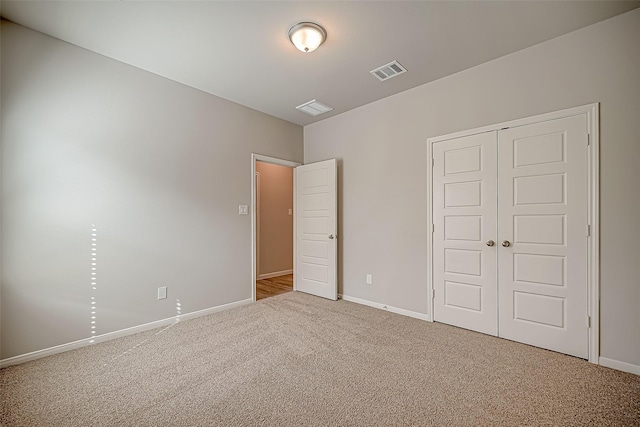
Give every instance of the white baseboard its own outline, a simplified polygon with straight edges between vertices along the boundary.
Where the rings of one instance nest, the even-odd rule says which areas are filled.
[[[258,275],[257,279],[259,280],[286,275],[291,274],[293,274],[293,269],[288,269],[290,270],[286,270],[269,273],[266,273]]]
[[[635,374],[640,376],[640,365],[631,364],[629,363],[607,358],[603,357],[599,357],[599,364],[606,367]]]
[[[339,298],[348,301],[368,306],[375,308],[389,311],[398,314],[423,320],[431,321],[430,315],[398,308],[391,306],[345,295],[339,294]],[[640,375],[640,365],[631,364],[629,363],[603,357],[599,357],[598,362],[602,366],[638,375]]]
[[[383,310],[410,317],[422,320],[431,321],[430,316],[426,314],[399,308],[358,298],[340,294],[339,297],[346,301],[352,302]]]
[[[48,356],[64,352],[126,336],[169,325],[178,321],[186,320],[207,315],[213,313],[252,303],[253,299],[247,299],[189,313],[184,314],[116,331],[48,348],[0,360],[0,369],[10,366],[34,360]]]

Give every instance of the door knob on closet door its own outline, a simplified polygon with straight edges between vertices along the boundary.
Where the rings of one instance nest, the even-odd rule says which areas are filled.
[[[492,240],[490,240],[486,242],[486,245],[490,247],[494,246],[495,244],[496,243]]]
[[[331,233],[328,237],[328,238],[333,240],[334,239],[334,235],[332,234]]]
[[[512,245],[511,244],[508,240],[506,240],[502,242],[502,246],[504,247],[508,247]]]

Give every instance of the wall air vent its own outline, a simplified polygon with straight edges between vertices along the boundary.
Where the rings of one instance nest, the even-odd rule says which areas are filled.
[[[333,110],[333,108],[325,105],[319,102],[314,99],[298,106],[295,108],[298,110],[308,114],[312,116],[317,116]]]
[[[376,77],[381,81],[385,81],[400,74],[404,73],[407,71],[401,64],[396,61],[394,61],[370,71],[370,73]]]

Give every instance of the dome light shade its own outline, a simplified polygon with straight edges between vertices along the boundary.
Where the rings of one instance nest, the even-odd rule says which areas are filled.
[[[326,39],[326,31],[320,25],[310,22],[301,22],[291,27],[288,33],[291,42],[301,51],[307,53],[316,50]]]

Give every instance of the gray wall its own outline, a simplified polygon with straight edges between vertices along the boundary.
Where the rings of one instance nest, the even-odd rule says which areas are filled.
[[[636,10],[589,27],[306,127],[304,131],[305,163],[332,158],[340,159],[342,172],[339,194],[341,266],[339,271],[343,294],[427,314],[427,183],[426,168],[427,138],[463,130],[595,102],[601,102],[601,224],[601,356],[640,366],[640,261],[640,192],[640,10]],[[373,285],[365,285],[365,273],[373,273]]]
[[[251,152],[297,161],[302,161],[302,128],[10,23],[2,21],[2,265],[2,359],[90,337],[90,296],[96,297],[98,335],[176,315],[176,298],[181,301],[182,314],[252,298],[250,215],[238,216],[238,204],[250,205]],[[91,290],[90,231],[93,223],[97,229],[97,290]],[[168,299],[156,300],[158,286],[168,286]]]

